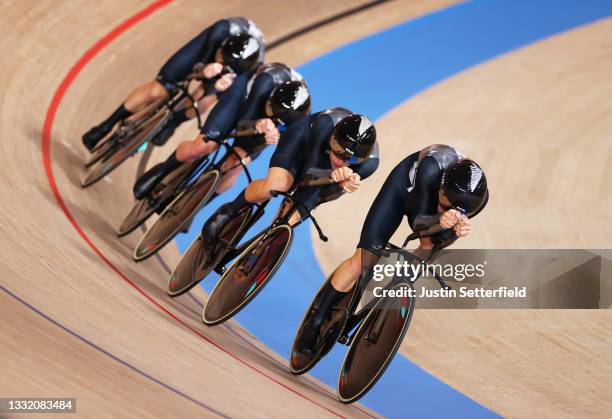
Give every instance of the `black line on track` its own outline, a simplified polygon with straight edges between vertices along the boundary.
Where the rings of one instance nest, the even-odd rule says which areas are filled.
[[[309,32],[317,29],[334,22],[361,12],[392,0],[375,0],[339,13],[294,31],[275,40],[266,45],[266,49],[270,50]]]
[[[157,384],[183,398],[188,400],[212,413],[224,418],[230,418],[230,417],[213,408],[205,403],[195,399],[185,393],[166,383],[154,377],[119,357],[115,355],[60,323],[50,316],[7,289],[4,285],[0,284],[0,289],[9,296],[22,304],[41,317],[45,319],[80,341],[91,347],[110,358],[149,380]]]

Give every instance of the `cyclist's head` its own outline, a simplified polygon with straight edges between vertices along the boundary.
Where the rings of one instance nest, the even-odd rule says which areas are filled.
[[[288,81],[275,87],[271,93],[266,103],[265,111],[267,117],[276,119],[284,125],[288,125],[301,117],[308,115],[311,109],[311,99],[309,90],[304,82],[300,81]]]
[[[336,157],[344,161],[348,164],[358,164],[366,160],[371,153],[376,143],[376,130],[373,124],[366,116],[355,114],[344,117],[333,129],[330,139],[330,150]]]
[[[474,214],[482,207],[488,196],[487,181],[484,173],[478,164],[469,159],[463,159],[452,164],[447,168],[443,174],[439,194],[439,202],[440,206],[443,210],[456,209],[462,213],[468,215]]]
[[[262,47],[257,39],[247,34],[240,34],[236,35],[232,35],[225,39],[216,51],[215,60],[220,63],[231,68],[235,73],[240,74],[247,72],[256,68],[260,59],[260,52]]]

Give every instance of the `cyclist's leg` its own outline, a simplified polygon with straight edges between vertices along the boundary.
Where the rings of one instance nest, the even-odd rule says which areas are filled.
[[[200,134],[195,140],[182,142],[179,146],[165,161],[154,166],[138,178],[133,188],[133,192],[136,199],[141,199],[148,195],[159,183],[164,178],[185,163],[189,163],[207,155],[217,149],[219,145],[213,141],[205,142]]]
[[[132,114],[139,111],[151,103],[159,99],[167,98],[168,94],[166,89],[159,80],[153,80],[134,89],[127,97],[123,104],[126,110]]]
[[[357,248],[353,256],[347,259],[339,266],[335,272],[331,282],[334,289],[344,292],[349,292],[353,287],[360,275],[362,274],[375,265],[381,256],[372,252],[359,248]]]
[[[353,287],[360,275],[372,267],[377,261],[381,253],[400,224],[405,213],[403,193],[406,180],[403,171],[396,168],[391,173],[386,180],[369,210],[364,223],[357,249],[353,256],[345,261],[336,271],[332,280],[332,284],[337,290],[348,291]]]
[[[232,201],[220,207],[207,221],[203,227],[202,232],[203,237],[210,243],[214,242],[225,224],[243,208],[254,203],[262,203],[272,198],[271,191],[278,191],[286,192],[294,184],[296,172],[298,173],[301,160],[300,143],[292,140],[291,136],[283,135],[277,146],[270,163],[268,174],[266,178],[253,181]]]
[[[287,191],[293,183],[293,175],[284,169],[276,167],[270,167],[267,178],[254,181],[245,189],[240,193],[236,199],[219,207],[211,217],[205,223],[202,230],[202,235],[208,243],[214,243],[217,239],[224,226],[242,209],[254,203],[261,203],[269,199],[273,190],[282,191]],[[247,192],[252,194],[253,200],[246,197]]]
[[[194,97],[197,98],[199,114],[201,115],[207,112],[209,108],[216,104],[218,100],[216,95],[208,95],[202,96],[204,89],[199,89],[194,93]],[[189,107],[184,111],[186,119],[192,119],[196,117],[196,111],[193,107]]]

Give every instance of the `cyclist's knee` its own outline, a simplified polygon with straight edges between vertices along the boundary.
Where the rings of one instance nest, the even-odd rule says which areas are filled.
[[[150,100],[154,100],[159,99],[166,97],[168,93],[166,89],[159,81],[155,80],[149,84],[147,92]]]
[[[194,140],[184,141],[179,144],[177,148],[176,155],[178,160],[184,162],[189,162],[193,160],[198,157],[198,153],[197,144],[198,139]]]
[[[215,40],[226,38],[230,24],[227,20],[223,19],[213,24],[209,29],[210,33],[209,37]]]
[[[271,168],[269,172],[264,184],[265,190],[269,193],[272,191],[277,191],[284,192],[288,191],[291,186],[293,182],[293,178],[289,172],[283,169]]]
[[[233,153],[229,154],[226,160],[222,166],[222,170],[228,172],[228,174],[234,174],[235,176],[242,171],[243,167],[242,164],[247,164],[251,162],[247,154],[243,149],[239,147],[235,147],[234,150],[239,156]]]
[[[359,247],[351,259],[351,261],[354,265],[354,270],[360,275],[364,273],[373,267],[378,261],[380,257],[373,253],[366,250],[359,249]]]
[[[273,191],[285,192],[289,189],[282,180],[283,179],[273,178],[267,178],[264,184],[264,188],[267,193],[271,193]]]

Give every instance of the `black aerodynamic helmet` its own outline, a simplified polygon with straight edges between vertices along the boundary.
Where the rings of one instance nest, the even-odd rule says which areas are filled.
[[[330,138],[330,147],[332,152],[338,157],[352,164],[357,164],[363,162],[371,154],[376,142],[376,130],[374,124],[365,116],[357,114],[347,116],[339,121],[335,127]]]
[[[266,103],[265,111],[267,116],[271,118],[275,118],[285,125],[288,125],[299,118],[308,115],[311,109],[311,99],[309,90],[304,82],[300,81],[288,81],[275,87],[271,93]]]
[[[236,35],[232,35],[225,39],[217,50],[215,57],[216,61],[230,67],[235,73],[240,74],[250,71],[256,67],[260,60],[260,52],[262,47],[256,38],[247,34],[240,34]]]
[[[488,197],[488,192],[486,176],[480,166],[472,160],[468,159],[462,159],[450,165],[443,174],[440,189],[450,202],[454,208],[465,214],[473,214],[479,211],[487,201]]]

